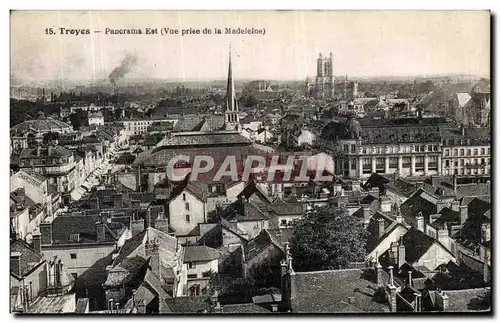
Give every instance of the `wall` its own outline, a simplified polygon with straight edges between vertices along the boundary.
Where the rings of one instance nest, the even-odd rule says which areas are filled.
[[[412,264],[413,266],[418,265],[422,265],[428,268],[428,269],[433,270],[438,266],[442,264],[445,264],[452,260],[452,261],[456,262],[456,259],[452,256],[453,255],[438,243],[436,241],[423,256],[416,263]]]
[[[47,286],[47,266],[45,261],[32,272],[24,278],[24,286],[29,287],[31,281],[32,285],[32,296],[31,294],[33,300],[38,294],[45,291]],[[10,276],[10,284],[11,288],[15,286],[21,286],[23,283],[12,276]]]
[[[90,244],[86,245],[64,245],[58,246],[46,245],[42,245],[42,252],[47,260],[56,256],[62,260],[67,271],[71,274],[75,273],[79,276],[92,266],[97,261],[107,256],[115,250],[115,244],[108,245],[102,244]],[[76,254],[76,259],[71,259],[71,254]]]
[[[205,208],[205,204],[188,191],[185,191],[180,194],[169,203],[169,222],[172,228],[176,230],[176,234],[181,235],[185,235],[195,228],[200,223],[205,222],[206,217]],[[190,218],[189,222],[186,221],[186,214],[189,214]],[[189,211],[185,208],[185,203],[189,203]],[[183,199],[183,194],[185,194],[186,200]]]

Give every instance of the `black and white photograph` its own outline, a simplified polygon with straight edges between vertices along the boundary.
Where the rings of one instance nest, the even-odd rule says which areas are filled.
[[[14,315],[68,314],[79,315],[279,315],[322,314],[331,315],[466,314],[476,317],[492,315],[492,179],[491,12],[487,10],[23,10],[11,10],[10,15],[9,199],[10,215],[10,312]]]

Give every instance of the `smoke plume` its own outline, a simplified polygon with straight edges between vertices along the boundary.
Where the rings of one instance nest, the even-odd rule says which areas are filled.
[[[127,53],[120,63],[120,65],[113,70],[109,75],[109,79],[112,84],[116,84],[117,81],[122,78],[128,73],[132,70],[132,69],[137,63],[137,56],[129,53]]]

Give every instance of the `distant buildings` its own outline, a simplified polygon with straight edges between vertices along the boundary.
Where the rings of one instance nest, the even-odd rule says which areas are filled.
[[[320,52],[317,62],[317,71],[314,86],[313,93],[316,98],[321,99],[334,98],[335,92],[335,78],[333,74],[333,55],[331,52],[328,57],[323,58],[322,54]]]

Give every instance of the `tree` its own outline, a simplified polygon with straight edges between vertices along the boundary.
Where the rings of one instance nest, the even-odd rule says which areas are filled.
[[[294,262],[294,268],[298,271],[308,271],[325,270],[339,268],[339,266],[346,267],[350,262],[363,261],[365,256],[365,249],[366,237],[363,225],[356,217],[345,212],[337,208],[330,203],[328,206],[315,208],[302,219],[297,222],[294,234],[291,240],[290,248]]]

